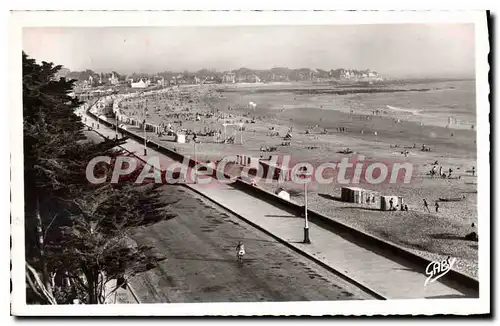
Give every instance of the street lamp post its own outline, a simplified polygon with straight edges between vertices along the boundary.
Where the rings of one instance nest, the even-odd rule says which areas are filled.
[[[310,244],[311,242],[309,237],[309,233],[308,214],[308,208],[307,189],[307,182],[304,183],[305,201],[305,215],[304,234],[304,241],[302,241],[306,244]]]
[[[100,118],[99,113],[98,111],[97,120],[97,129],[99,129]]]
[[[115,140],[119,139],[118,138],[118,116],[117,112],[114,112],[115,116]],[[112,104],[114,107],[114,102],[115,100],[113,96],[114,95],[111,95],[112,100],[113,100]]]
[[[304,238],[303,243],[305,244],[309,244],[311,243],[309,235],[308,211],[308,207],[307,188],[307,180],[305,180],[304,185],[304,198],[305,202],[304,206],[305,210],[304,215],[305,218],[304,223]],[[311,174],[304,165],[300,170],[299,175],[304,179],[308,178]]]
[[[196,147],[196,143],[195,141],[193,142],[194,146],[194,168],[193,166],[194,172],[194,182],[196,185],[197,181],[197,173],[196,166],[197,162]]]
[[[197,138],[196,133],[193,138],[194,152],[194,167],[193,165],[194,173],[194,179],[193,181],[196,185],[197,181],[197,171],[196,167],[197,163],[197,159],[196,144]]]
[[[116,125],[115,128],[116,126],[115,133],[115,139],[118,140],[118,126],[119,122],[118,117],[118,115],[115,111],[115,121]]]

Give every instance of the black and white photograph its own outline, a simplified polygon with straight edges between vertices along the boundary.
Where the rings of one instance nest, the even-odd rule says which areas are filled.
[[[490,313],[490,207],[488,41],[487,12],[437,12],[402,11],[340,12],[33,12],[11,12],[10,89],[14,105],[10,106],[11,168],[12,315],[26,316],[45,315],[161,315],[180,316],[227,315],[330,315],[468,314]]]

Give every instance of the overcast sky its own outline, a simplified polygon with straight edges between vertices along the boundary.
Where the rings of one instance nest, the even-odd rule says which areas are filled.
[[[240,27],[163,27],[57,28],[24,28],[23,33],[23,50],[38,61],[44,60],[63,65],[72,70],[92,69],[99,72],[113,70],[123,73],[141,72],[150,73],[172,70],[176,71],[206,69],[228,70],[243,67],[258,69],[268,69],[274,67],[334,69],[338,68],[371,69],[390,76],[445,77],[470,77],[474,75],[474,25],[444,24],[436,25],[406,24],[402,25],[359,25]]]

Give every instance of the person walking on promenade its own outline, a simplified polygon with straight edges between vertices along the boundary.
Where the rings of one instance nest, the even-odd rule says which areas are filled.
[[[426,199],[423,199],[424,206],[424,210],[425,209],[430,213],[428,202],[427,203]]]
[[[240,240],[236,248],[237,256],[238,261],[241,262],[246,252],[245,253],[245,248],[243,242],[241,241]]]
[[[437,214],[439,211],[439,205],[437,201],[435,203],[435,210]]]

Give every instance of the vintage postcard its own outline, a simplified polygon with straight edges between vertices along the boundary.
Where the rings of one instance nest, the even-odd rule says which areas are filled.
[[[469,315],[490,313],[490,212],[488,15],[485,11],[464,12],[401,11],[381,12],[287,11],[61,12],[11,12],[10,39],[10,73],[12,285],[11,314],[19,316],[54,315],[168,315],[172,316],[237,315]]]

